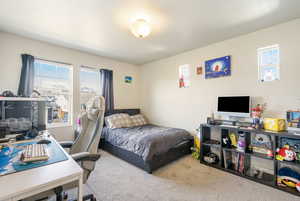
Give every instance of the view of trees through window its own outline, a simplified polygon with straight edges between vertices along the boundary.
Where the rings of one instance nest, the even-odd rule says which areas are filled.
[[[72,108],[72,66],[58,63],[54,62],[50,62],[41,60],[35,60],[35,72],[34,89],[38,91],[42,96],[48,98],[47,109],[47,115],[48,117],[47,122],[49,125],[60,124],[71,124]]]
[[[99,96],[101,94],[100,81],[100,73],[98,69],[95,69],[87,67],[81,67],[80,70],[80,104],[86,104],[89,99],[95,96]]]
[[[36,59],[34,67],[35,67],[35,72],[34,89],[40,93],[42,97],[46,97],[48,101],[47,106],[47,114],[48,118],[47,121],[48,125],[52,125],[71,124],[72,114],[72,99],[73,95],[72,78],[72,66],[54,62],[50,62],[42,60]],[[100,72],[96,69],[91,68],[87,67],[80,67],[80,104],[86,104],[89,99],[95,96],[99,96],[101,94],[100,83]]]

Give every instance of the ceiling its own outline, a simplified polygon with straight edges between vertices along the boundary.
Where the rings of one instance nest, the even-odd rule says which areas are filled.
[[[294,0],[21,0],[0,0],[0,30],[59,45],[135,64],[142,64],[220,41],[300,17],[300,0]],[[153,30],[149,37],[142,39],[134,37],[129,29],[133,20],[142,17],[149,21]]]

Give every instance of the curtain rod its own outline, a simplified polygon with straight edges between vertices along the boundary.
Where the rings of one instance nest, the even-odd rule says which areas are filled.
[[[52,60],[45,59],[36,57],[34,58],[42,61],[51,62],[53,62],[65,65],[72,65],[72,64],[64,62]]]
[[[98,70],[100,69],[96,67],[84,66],[86,65],[81,65],[81,67],[86,68],[93,70]]]

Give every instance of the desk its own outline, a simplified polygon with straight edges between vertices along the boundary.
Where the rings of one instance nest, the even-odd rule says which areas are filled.
[[[66,153],[68,157],[68,160],[41,167],[31,169],[7,175],[0,177],[0,201],[16,201],[50,190],[54,189],[56,187],[64,185],[73,182],[78,182],[78,201],[82,201],[82,195],[83,180],[82,182],[83,171],[81,167],[74,161],[70,155]],[[60,147],[62,150],[64,148]]]

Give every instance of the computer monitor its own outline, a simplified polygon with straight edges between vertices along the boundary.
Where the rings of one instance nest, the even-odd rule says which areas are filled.
[[[25,133],[34,129],[44,130],[46,126],[46,113],[45,109],[46,105],[46,100],[42,99],[35,98],[12,97],[14,98],[0,97],[0,138],[6,135],[20,133]]]
[[[251,109],[251,100],[250,96],[228,96],[224,97],[218,97],[218,106],[217,110],[218,114],[223,115],[225,115],[235,117],[250,117]]]

